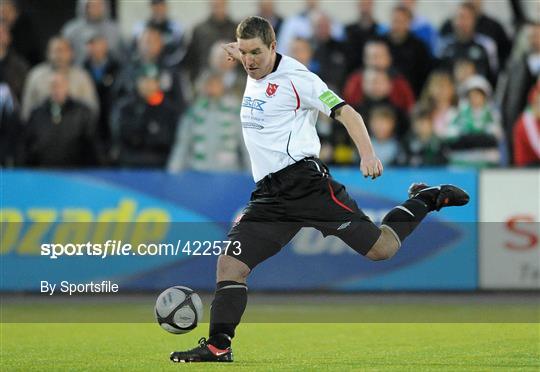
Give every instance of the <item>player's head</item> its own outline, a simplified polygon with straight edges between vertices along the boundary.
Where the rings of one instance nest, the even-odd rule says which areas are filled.
[[[275,33],[270,23],[265,18],[254,16],[245,19],[239,24],[236,30],[236,34],[238,45],[241,55],[241,60],[244,67],[249,76],[255,79],[261,79],[272,71],[276,53],[276,40]]]

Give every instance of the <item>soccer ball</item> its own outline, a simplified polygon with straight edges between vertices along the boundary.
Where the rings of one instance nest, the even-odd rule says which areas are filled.
[[[194,329],[202,319],[203,315],[203,308],[201,299],[192,289],[182,286],[174,286],[161,293],[157,299],[155,307],[155,312],[156,320],[163,329],[171,333],[178,334],[186,333]]]

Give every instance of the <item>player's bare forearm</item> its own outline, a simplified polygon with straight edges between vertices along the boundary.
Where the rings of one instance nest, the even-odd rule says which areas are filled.
[[[354,110],[351,106],[345,105],[336,111],[335,119],[341,122],[346,128],[350,136],[353,140],[358,149],[359,153],[362,158],[375,155],[365,124],[360,114]]]
[[[375,178],[382,175],[383,169],[382,164],[375,154],[366,126],[360,114],[349,105],[344,105],[335,112],[335,119],[341,122],[346,128],[357,148],[361,157],[361,170],[364,176],[369,176]]]

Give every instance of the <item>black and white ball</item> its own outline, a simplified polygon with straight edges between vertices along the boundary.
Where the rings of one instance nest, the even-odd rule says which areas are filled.
[[[201,299],[192,289],[182,286],[174,286],[161,293],[157,299],[155,307],[155,312],[156,320],[163,329],[171,333],[178,334],[186,333],[194,329],[202,319],[203,315],[203,308]]]

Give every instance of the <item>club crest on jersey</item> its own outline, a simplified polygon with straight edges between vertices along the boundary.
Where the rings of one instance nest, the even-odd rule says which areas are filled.
[[[279,85],[271,83],[268,83],[268,85],[266,91],[266,96],[269,97],[269,98],[274,96],[279,86]]]

